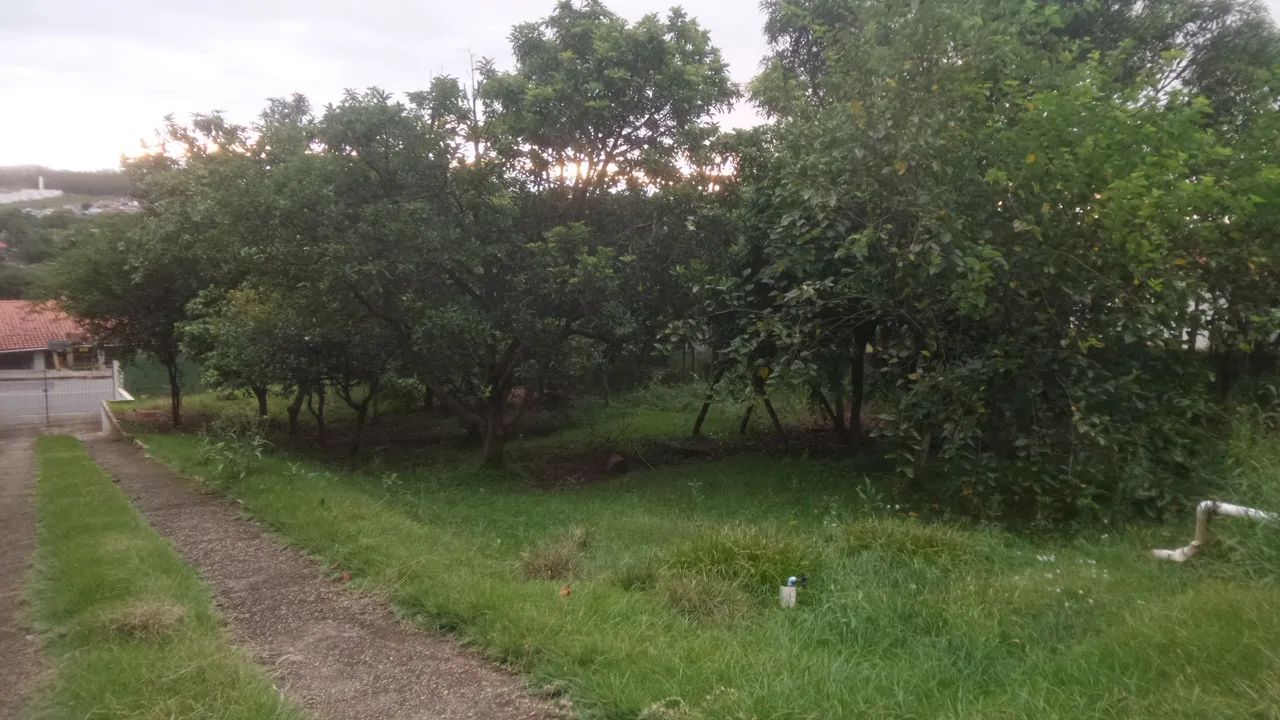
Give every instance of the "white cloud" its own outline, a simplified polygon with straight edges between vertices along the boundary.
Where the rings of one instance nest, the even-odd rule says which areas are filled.
[[[0,113],[0,165],[36,163],[68,168],[115,167],[121,154],[134,151],[169,112],[182,116],[218,108],[238,121],[252,120],[268,98],[303,91],[317,106],[336,99],[344,89],[376,85],[398,92],[422,89],[433,75],[466,73],[469,51],[507,63],[507,37],[512,25],[547,15],[555,4],[550,0],[473,0],[463,3],[398,0],[233,0],[215,3],[155,0],[106,3],[95,0],[31,1],[0,6],[0,96],[7,111]],[[751,78],[764,51],[761,15],[754,0],[687,0],[680,4],[709,29],[740,83]],[[662,0],[615,0],[610,7],[631,20],[666,7]],[[730,123],[751,122],[750,111],[731,116]]]
[[[304,92],[318,105],[337,99],[343,89],[376,85],[400,92],[424,88],[432,74],[465,74],[469,50],[508,63],[507,36],[512,25],[547,15],[554,0],[470,0],[461,3],[436,0],[127,0],[0,0],[0,164],[37,163],[69,168],[115,167],[121,153],[134,151],[169,112],[182,116],[219,108],[240,122],[254,118],[268,97]],[[678,3],[708,28],[739,83],[753,77],[765,49],[757,0],[686,0]],[[612,0],[609,7],[632,20],[678,0]],[[725,120],[730,125],[750,124],[756,118],[749,107],[741,106]],[[1280,0],[1264,0],[1275,15],[1280,11]]]

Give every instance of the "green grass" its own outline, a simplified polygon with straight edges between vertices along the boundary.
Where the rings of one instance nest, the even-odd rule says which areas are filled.
[[[400,474],[355,473],[281,456],[227,463],[225,447],[209,449],[189,435],[146,436],[155,457],[184,472],[203,477],[295,544],[351,572],[357,584],[386,595],[408,618],[454,634],[528,673],[533,683],[563,687],[587,718],[1255,718],[1280,718],[1280,588],[1252,573],[1231,571],[1247,529],[1223,522],[1227,542],[1185,566],[1157,563],[1146,555],[1150,546],[1183,544],[1190,533],[1190,516],[1174,525],[1050,538],[1012,535],[987,529],[923,523],[885,506],[864,466],[853,460],[822,461],[750,455],[645,472],[568,492],[537,492],[510,475],[485,474],[454,455]],[[810,576],[798,610],[776,608],[777,586],[790,574]],[[614,427],[643,427],[618,410]],[[1276,466],[1260,470],[1275,486]],[[217,466],[238,468],[234,475],[216,473]]]
[[[1280,442],[1276,437],[1280,422],[1279,417],[1265,418],[1255,416],[1245,418],[1236,424],[1230,438],[1228,459],[1222,471],[1221,490],[1214,497],[1269,510],[1280,512]],[[1223,551],[1229,554],[1232,568],[1237,568],[1252,579],[1263,582],[1280,583],[1280,523],[1256,523],[1225,521],[1214,526],[1220,537]],[[1227,523],[1231,528],[1223,532]]]
[[[32,597],[35,618],[53,661],[53,675],[32,704],[31,713],[34,718],[123,718],[296,719],[304,716],[284,704],[264,673],[230,645],[212,608],[210,594],[194,573],[133,509],[126,498],[91,461],[78,441],[68,437],[47,437],[39,440],[38,541]]]

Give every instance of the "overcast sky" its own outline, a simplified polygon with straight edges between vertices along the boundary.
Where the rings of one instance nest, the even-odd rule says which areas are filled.
[[[318,106],[337,99],[343,89],[376,85],[399,92],[423,89],[434,74],[464,75],[468,67],[468,51],[495,58],[503,68],[509,65],[508,33],[514,24],[547,16],[555,0],[225,0],[199,3],[188,0],[0,0],[0,165],[38,164],[75,169],[115,167],[122,152],[134,152],[168,112],[181,116],[219,108],[241,123],[252,120],[268,98],[302,91]],[[755,0],[687,0],[680,4],[709,29],[739,82],[750,79],[763,55],[762,18]],[[608,6],[630,20],[671,5],[670,0],[612,0]],[[752,115],[744,107],[728,123],[750,123]]]
[[[240,123],[252,120],[268,98],[303,91],[317,107],[337,98],[343,89],[376,85],[399,92],[424,88],[434,74],[464,75],[470,51],[508,65],[507,35],[512,25],[548,15],[554,0],[147,0],[0,0],[0,165],[39,164],[72,169],[115,167],[122,153],[133,153],[168,112],[182,116],[218,108]],[[679,4],[703,23],[723,52],[735,81],[744,82],[754,75],[764,51],[758,0],[685,0]],[[674,3],[665,0],[611,0],[610,7],[631,20]],[[751,124],[754,114],[742,107],[724,121],[726,125]],[[1265,0],[1276,14],[1280,0]]]

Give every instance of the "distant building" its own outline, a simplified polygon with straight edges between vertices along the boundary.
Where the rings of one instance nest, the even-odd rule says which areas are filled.
[[[63,190],[46,190],[44,184],[44,177],[39,175],[36,189],[22,189],[4,192],[0,192],[0,204],[5,204],[17,202],[26,202],[58,197],[63,194]]]
[[[23,212],[34,217],[45,217],[55,213],[66,212],[76,215],[87,216],[129,214],[141,212],[141,205],[135,200],[127,198],[106,198],[99,200],[77,204],[71,203],[56,207],[32,208],[24,208]]]
[[[62,190],[25,189],[16,191],[0,192],[0,204],[4,204],[33,201],[59,197],[63,194]]]

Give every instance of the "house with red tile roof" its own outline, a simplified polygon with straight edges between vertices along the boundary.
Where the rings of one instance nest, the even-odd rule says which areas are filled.
[[[17,300],[0,300],[0,425],[52,424],[90,419],[99,416],[102,400],[125,399],[120,383],[118,363],[107,361],[103,350],[95,344],[86,329],[77,321],[54,306]]]
[[[87,340],[87,333],[78,322],[55,307],[21,300],[0,300],[0,354],[23,353],[48,350],[51,341],[63,342],[82,341]]]

